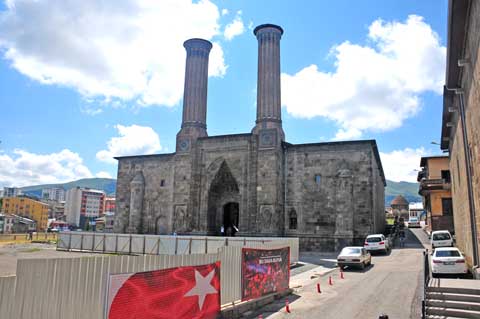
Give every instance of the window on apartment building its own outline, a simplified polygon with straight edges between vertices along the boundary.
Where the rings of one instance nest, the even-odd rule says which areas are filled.
[[[453,210],[452,199],[450,198],[442,198],[442,212],[443,216],[453,216]]]
[[[163,187],[165,186],[165,181],[163,178],[160,182],[160,186]]]
[[[315,176],[315,183],[318,185],[320,185],[321,181],[321,175],[317,174]]]
[[[451,178],[450,171],[448,170],[442,170],[441,173],[441,177],[445,182],[446,183],[451,183]]]

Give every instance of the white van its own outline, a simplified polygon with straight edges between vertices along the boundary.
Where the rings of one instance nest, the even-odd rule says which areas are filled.
[[[453,239],[449,231],[445,230],[441,230],[443,231],[433,231],[431,234],[431,243],[432,249],[434,249],[440,247],[453,247]]]

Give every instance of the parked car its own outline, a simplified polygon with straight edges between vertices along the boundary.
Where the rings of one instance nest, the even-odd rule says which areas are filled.
[[[448,230],[442,230],[440,231],[433,231],[431,234],[431,243],[432,249],[434,249],[440,247],[453,247],[453,240],[452,236]]]
[[[388,239],[382,234],[375,234],[371,235],[368,235],[364,243],[364,247],[368,252],[376,251],[385,252],[383,253],[387,254],[391,247],[390,248],[390,243]]]
[[[467,266],[465,260],[465,258],[458,248],[452,247],[443,247],[435,249],[433,253],[431,259],[431,265],[432,275],[435,276],[438,274],[467,274],[468,272]]]
[[[360,269],[364,269],[366,266],[371,265],[371,256],[369,252],[362,247],[344,247],[340,253],[337,258],[337,265],[343,270],[347,266],[352,267],[360,267]]]
[[[421,227],[419,219],[416,217],[410,217],[407,223],[407,226],[410,228],[417,227]]]

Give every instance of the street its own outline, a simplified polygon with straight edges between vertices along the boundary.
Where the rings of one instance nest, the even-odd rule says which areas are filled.
[[[398,248],[398,243],[388,256],[375,254],[372,257],[372,266],[362,271],[353,269],[344,271],[345,280],[340,278],[340,273],[337,269],[320,277],[310,280],[288,297],[291,313],[285,312],[285,299],[279,300],[256,311],[246,318],[257,318],[261,315],[265,318],[346,318],[377,319],[381,313],[387,314],[390,319],[421,318],[421,311],[423,255],[424,245],[428,247],[428,238],[422,229],[407,229],[407,236],[404,248]],[[328,285],[328,276],[332,276],[333,286]],[[321,294],[317,292],[317,282],[321,285]]]

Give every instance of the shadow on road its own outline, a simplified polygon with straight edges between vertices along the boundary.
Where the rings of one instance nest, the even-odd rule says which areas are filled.
[[[260,309],[254,310],[252,314],[250,314],[247,316],[244,315],[242,318],[258,318],[261,314],[263,318],[265,318],[274,313],[281,311],[285,312],[286,302],[287,299],[290,305],[292,303],[295,301],[300,298],[302,297],[298,295],[294,293],[295,294],[291,294],[284,298],[275,299],[272,303],[269,304],[264,306]],[[289,307],[293,308],[293,306]]]
[[[404,248],[424,249],[424,247],[422,243],[417,237],[410,229],[406,228],[403,230],[405,231],[405,235]],[[400,247],[400,239],[396,238],[393,243],[392,249],[402,249],[402,247]]]
[[[369,271],[373,269],[375,265],[373,263],[371,264],[363,269],[362,269],[358,267],[351,267],[347,266],[344,270],[346,273],[346,271],[351,272],[360,273],[364,273]]]

